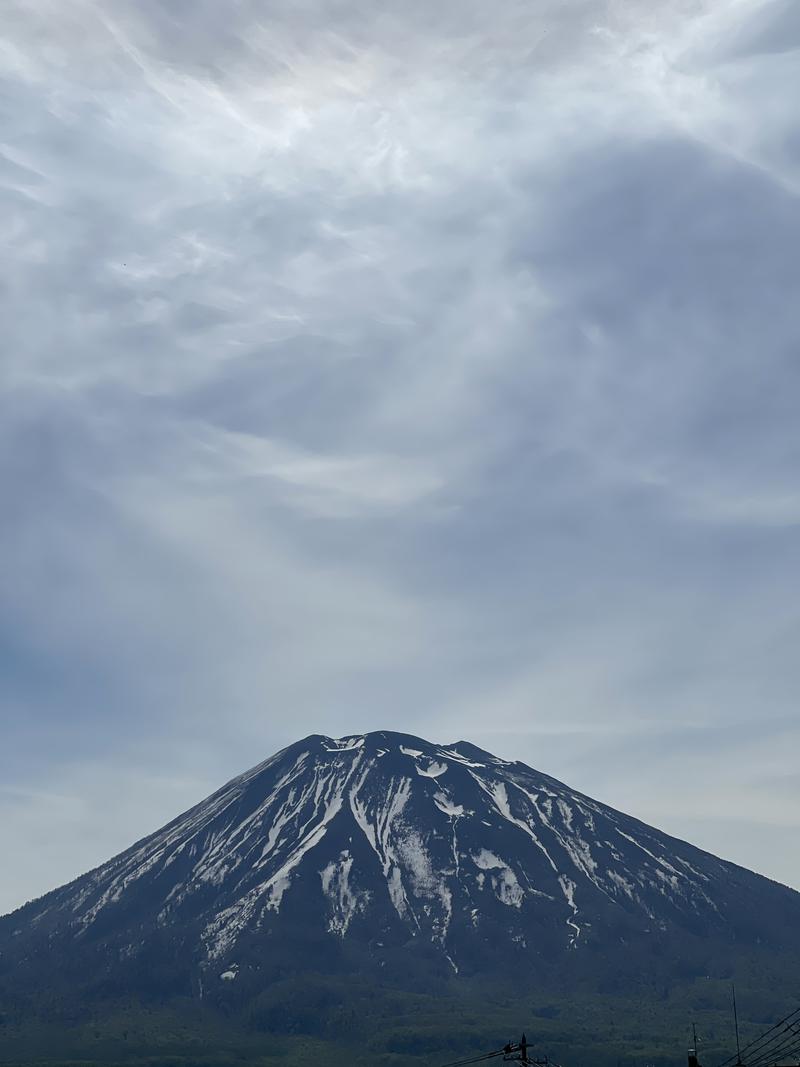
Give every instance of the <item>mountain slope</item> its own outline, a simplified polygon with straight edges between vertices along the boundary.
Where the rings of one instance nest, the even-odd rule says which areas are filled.
[[[800,946],[800,894],[651,829],[520,763],[509,763],[464,742],[442,747],[399,734],[377,733],[337,740],[312,735],[233,780],[199,805],[97,869],[0,920],[0,979],[13,975],[14,991],[41,986],[44,960],[50,963],[51,981],[83,984],[95,997],[134,991],[178,992],[218,1000],[253,996],[277,977],[306,970],[395,975],[400,965],[412,986],[438,975],[492,975],[512,960],[539,961],[553,975],[629,974],[634,981],[646,958],[649,971],[695,974],[751,948],[784,953]]]

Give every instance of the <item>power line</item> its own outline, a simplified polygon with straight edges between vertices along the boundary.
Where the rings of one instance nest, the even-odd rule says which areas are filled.
[[[749,1062],[749,1058],[760,1053],[777,1038],[783,1037],[781,1032],[790,1027],[793,1022],[800,1022],[800,1008],[796,1008],[784,1018],[780,1020],[740,1050],[738,1056],[732,1056],[720,1063],[717,1067],[728,1067],[743,1057]]]
[[[773,1042],[769,1047],[765,1049],[756,1057],[748,1061],[748,1067],[759,1067],[764,1064],[774,1063],[777,1057],[784,1054],[790,1049],[800,1043],[800,1030],[791,1026],[784,1029],[788,1032],[788,1036],[784,1033],[777,1042]]]
[[[739,1033],[738,1018],[735,991],[735,985],[732,985],[733,1010],[734,1016],[735,1031],[737,1051],[737,1067],[741,1067],[741,1057]]]
[[[746,1056],[751,1056],[759,1050],[758,1047],[765,1043],[768,1044],[776,1038],[780,1036],[780,1032],[787,1027],[792,1025],[793,1022],[800,1021],[800,1008],[796,1008],[785,1017],[779,1021],[748,1044],[742,1051]],[[733,1061],[732,1056],[727,1063]],[[774,1031],[778,1031],[779,1033],[773,1034]],[[770,1033],[774,1036],[769,1037]]]
[[[793,1058],[800,1059],[800,1041],[799,1041],[789,1049],[784,1052],[781,1057],[782,1059]]]
[[[792,1024],[787,1024],[758,1048],[748,1054],[748,1067],[753,1067],[757,1064],[765,1063],[786,1045],[792,1045],[800,1035],[800,1031]]]
[[[777,1050],[772,1058],[767,1061],[768,1064],[773,1065],[777,1064],[783,1060],[797,1057],[800,1052],[800,1039],[796,1038],[785,1046]]]
[[[477,1057],[465,1059],[442,1065],[442,1067],[466,1067],[471,1064],[482,1062],[505,1054],[505,1049],[495,1051]]]
[[[769,1035],[775,1031],[780,1031],[790,1025],[795,1021],[800,1020],[800,1008],[796,1008],[785,1017],[777,1022],[748,1044],[742,1051],[746,1055],[751,1055],[757,1050],[757,1046],[771,1042],[779,1033],[770,1038]],[[725,1063],[729,1063],[733,1061],[734,1057],[730,1057]]]

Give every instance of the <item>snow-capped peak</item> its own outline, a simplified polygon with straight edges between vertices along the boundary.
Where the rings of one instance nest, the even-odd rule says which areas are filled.
[[[241,942],[273,937],[301,922],[336,939],[371,944],[410,941],[430,943],[456,973],[461,958],[480,959],[481,945],[498,939],[515,952],[534,943],[556,953],[580,953],[588,945],[638,930],[643,936],[673,924],[691,927],[726,924],[724,885],[736,869],[607,807],[522,764],[505,761],[466,742],[434,744],[420,738],[385,731],[339,738],[311,735],[232,780],[205,801],[100,868],[39,902],[40,916],[48,912],[75,938],[87,937],[94,928],[119,929],[123,939],[134,915],[137,929],[197,931],[196,953],[229,982]]]

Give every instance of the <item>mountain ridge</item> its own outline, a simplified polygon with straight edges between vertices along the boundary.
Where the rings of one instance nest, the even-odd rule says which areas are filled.
[[[467,850],[454,855],[458,889],[463,887],[459,859],[471,860],[480,872],[473,875],[481,890],[487,879],[503,884],[498,900],[517,909],[526,898],[559,898],[555,883],[571,916],[565,918],[573,948],[581,938],[575,892],[585,893],[591,885],[618,904],[652,911],[640,891],[659,891],[669,904],[686,904],[691,913],[720,911],[702,887],[711,875],[694,869],[684,850],[730,876],[763,878],[624,814],[519,761],[503,760],[465,740],[440,746],[410,734],[380,731],[335,739],[316,733],[288,746],[229,781],[204,800],[100,866],[4,917],[4,921],[36,912],[40,922],[53,900],[78,889],[81,902],[69,901],[75,913],[105,878],[111,878],[112,888],[100,893],[81,919],[85,927],[152,868],[177,862],[184,851],[197,852],[198,839],[213,822],[219,839],[207,844],[207,869],[195,863],[190,874],[197,892],[200,882],[222,883],[242,864],[237,841],[249,822],[250,859],[257,869],[271,867],[263,858],[281,844],[281,832],[290,818],[304,774],[310,774],[317,790],[328,789],[330,801],[324,811],[309,812],[309,840],[288,841],[287,854],[270,876],[248,888],[251,895],[240,910],[249,915],[264,908],[280,912],[283,895],[291,889],[295,868],[346,818],[355,823],[381,863],[391,899],[400,919],[414,914],[413,924],[421,925],[405,896],[404,874],[415,884],[411,894],[424,897],[436,879],[426,867],[431,845],[448,820],[456,844],[458,823],[479,820],[493,831],[480,843],[480,831],[468,833]],[[378,842],[378,827],[358,796],[374,773],[381,779],[370,802],[375,809],[380,788],[394,790],[394,807],[381,816],[406,828],[394,844]],[[262,782],[262,787],[241,827],[216,825],[216,818]],[[224,955],[225,932],[236,912],[231,903],[215,919],[218,937],[208,936],[210,956]],[[504,841],[506,849],[526,851],[525,859],[509,863],[489,844],[493,835],[508,838],[509,829],[519,831],[513,844]],[[157,850],[119,881],[114,869],[153,847]],[[162,925],[183,891],[174,884],[157,919]],[[405,812],[409,804],[420,807],[422,798],[433,802],[433,808],[412,818]],[[341,850],[337,863],[329,877],[328,887],[345,876]],[[628,845],[637,850],[634,877],[630,879],[632,861],[621,858]],[[439,878],[436,889],[445,909],[450,889]],[[340,887],[347,900],[353,860],[348,854],[346,885]],[[594,825],[595,816],[604,818],[606,837],[600,838]],[[275,767],[285,768],[277,782],[264,781]],[[389,756],[390,772],[381,774],[376,763]],[[252,858],[261,834],[266,836],[261,857]],[[438,867],[452,876],[439,848]],[[677,855],[676,864],[666,858],[665,844]],[[658,855],[629,830],[656,845]],[[766,878],[764,882],[792,893],[791,889]],[[537,867],[538,889],[531,877],[531,867]],[[273,797],[276,790],[286,793],[279,804]],[[438,820],[438,830],[426,825],[424,820]],[[604,853],[602,866],[591,849]],[[435,923],[428,932],[435,941]]]
[[[232,777],[207,797],[191,806],[168,821],[162,828],[143,835],[118,853],[66,882],[31,899],[0,915],[0,922],[33,908],[54,893],[62,892],[100,871],[129,852],[140,847],[207,804],[212,798],[243,781],[255,777],[287,753],[315,742],[340,745],[344,742],[353,742],[362,738],[383,738],[410,744],[432,747],[440,752],[447,750],[456,751],[460,748],[470,749],[473,754],[506,766],[518,766],[590,803],[601,803],[605,809],[647,830],[656,830],[661,837],[678,845],[687,845],[707,857],[796,893],[797,889],[777,879],[720,856],[716,853],[692,844],[684,839],[604,802],[599,802],[589,795],[566,785],[563,781],[518,760],[504,760],[468,741],[462,739],[448,744],[437,744],[415,735],[396,731],[380,730],[362,734],[345,735],[339,739],[315,732],[287,745],[269,757],[243,772]]]

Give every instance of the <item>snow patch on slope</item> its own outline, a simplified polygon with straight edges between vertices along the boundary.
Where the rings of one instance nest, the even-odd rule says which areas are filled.
[[[445,814],[451,817],[460,817],[464,815],[465,811],[464,806],[454,803],[445,793],[437,792],[433,797],[436,807]]]
[[[284,813],[288,817],[286,809],[291,806],[298,823],[310,806],[311,814],[298,827],[295,823],[295,841],[283,862],[268,878],[254,886],[232,905],[222,910],[206,927],[202,935],[210,959],[222,955],[231,947],[243,930],[251,924],[259,911],[279,911],[283,897],[291,884],[292,874],[307,854],[324,838],[330,823],[342,808],[344,784],[358,765],[358,756],[342,780],[335,774],[323,774],[318,767],[314,776],[298,797],[292,789],[283,807]],[[266,856],[253,866],[257,869],[266,863]]]
[[[488,871],[497,872],[490,875],[491,884],[499,901],[505,905],[520,908],[525,897],[525,893],[520,885],[516,875],[509,865],[488,849],[482,849],[471,857],[481,872]],[[483,886],[485,879],[485,875],[479,875],[479,885]]]
[[[350,737],[339,739],[325,739],[332,742],[331,745],[323,744],[323,748],[329,752],[341,752],[354,751],[363,747],[366,739],[362,736]]]
[[[409,876],[412,891],[416,898],[440,905],[441,910],[428,904],[423,904],[426,914],[431,918],[432,938],[443,944],[446,938],[452,916],[452,894],[443,877],[436,871],[431,857],[426,848],[422,834],[417,831],[410,831],[398,845],[399,857]]]
[[[470,761],[455,750],[440,750],[440,754],[446,758],[457,762],[466,767],[481,769],[485,769],[486,764]]]
[[[567,902],[573,913],[572,917],[567,919],[566,923],[574,932],[570,939],[570,947],[576,947],[581,933],[581,928],[574,919],[578,913],[578,908],[574,901],[574,895],[576,887],[575,883],[570,879],[560,874],[559,882]]]
[[[391,901],[400,919],[412,914],[403,884],[395,842],[396,837],[402,832],[401,815],[411,795],[411,780],[407,778],[391,779],[387,795],[380,804],[372,804],[368,801],[361,801],[360,794],[369,773],[369,765],[349,793],[350,807],[355,820],[380,862]]]
[[[328,900],[332,914],[328,926],[329,931],[344,937],[356,912],[364,910],[369,900],[369,892],[353,889],[350,883],[350,876],[353,864],[353,858],[348,849],[340,853],[338,861],[331,861],[320,873],[322,891]]]
[[[447,771],[448,767],[446,763],[441,763],[434,761],[426,768],[422,767],[418,764],[416,768],[417,773],[421,776],[434,779],[439,777]]]

